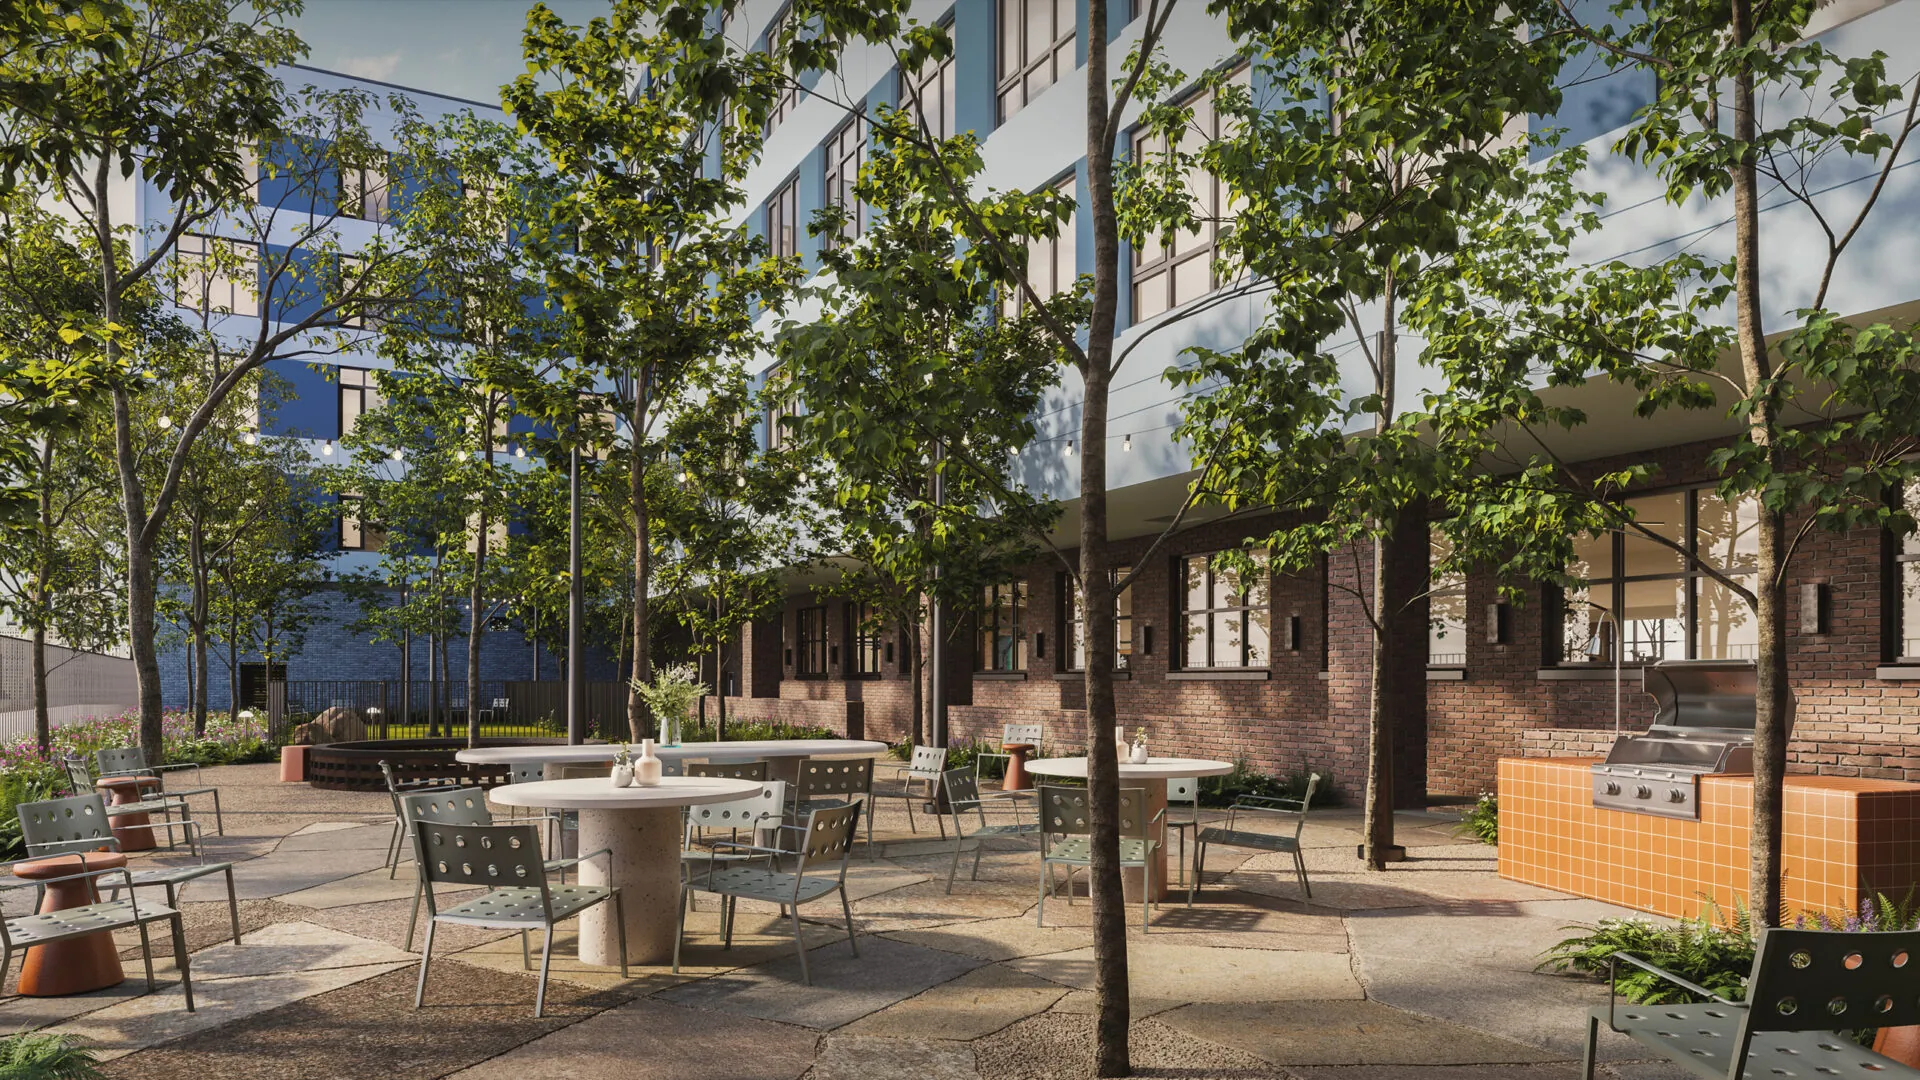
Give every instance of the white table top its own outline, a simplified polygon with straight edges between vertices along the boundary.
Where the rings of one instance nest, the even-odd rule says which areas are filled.
[[[795,739],[727,742],[688,742],[673,746],[655,745],[655,755],[664,760],[722,758],[741,759],[853,756],[877,757],[888,752],[887,744],[873,741],[834,739]],[[478,764],[502,764],[604,762],[613,760],[621,747],[618,743],[571,745],[556,744],[465,749],[457,752],[457,761]],[[637,759],[639,744],[632,744]]]
[[[1170,779],[1230,774],[1234,767],[1232,763],[1216,760],[1153,756],[1144,764],[1119,763],[1119,775],[1124,779]],[[1027,772],[1039,775],[1084,779],[1087,775],[1088,759],[1083,757],[1037,759],[1026,763]]]
[[[560,809],[599,810],[653,809],[732,801],[759,792],[763,786],[759,782],[721,778],[664,777],[658,786],[613,788],[608,777],[589,777],[564,780],[542,781],[498,786],[488,792],[489,800],[502,805]]]

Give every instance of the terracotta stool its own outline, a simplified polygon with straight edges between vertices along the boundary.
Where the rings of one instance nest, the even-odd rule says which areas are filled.
[[[110,816],[110,826],[123,851],[151,850],[157,846],[151,829],[149,815],[145,812]],[[107,793],[109,807],[140,802],[154,777],[106,777],[96,781],[94,785]]]
[[[117,985],[125,979],[111,930],[27,948],[17,991],[26,996],[57,996],[89,992]],[[11,869],[15,876],[29,880],[41,880],[76,874],[88,870],[120,869],[126,865],[126,858],[118,853],[100,852],[81,855],[66,855],[17,864]],[[60,881],[47,886],[39,912],[43,914],[99,902],[93,879]]]
[[[279,778],[280,782],[304,782],[306,778],[307,755],[309,747],[305,745],[289,745],[282,747]]]
[[[1002,748],[1009,758],[1003,782],[1002,789],[1006,791],[1023,791],[1031,789],[1032,785],[1026,766],[1026,760],[1036,748],[1032,744],[1016,743],[1006,743]]]

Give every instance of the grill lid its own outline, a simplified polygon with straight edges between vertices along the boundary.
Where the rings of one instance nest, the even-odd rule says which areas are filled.
[[[1684,738],[1717,738],[1745,742],[1752,740],[1756,719],[1757,670],[1751,661],[1694,660],[1690,661],[1665,661],[1643,668],[1643,685],[1659,706],[1649,735]],[[1791,731],[1792,707],[1790,696],[1786,730]]]

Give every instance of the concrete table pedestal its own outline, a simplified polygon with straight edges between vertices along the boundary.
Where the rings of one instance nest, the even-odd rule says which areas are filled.
[[[666,777],[657,787],[612,788],[609,778],[597,777],[506,785],[492,789],[488,798],[501,805],[576,810],[579,816],[579,851],[610,850],[610,856],[595,856],[577,867],[581,884],[618,886],[624,911],[629,961],[634,964],[661,964],[671,959],[677,924],[682,833],[680,807],[740,799],[761,790],[758,782],[717,778]],[[581,913],[579,927],[580,959],[589,965],[616,967],[619,962],[619,934],[613,904],[599,904]]]
[[[1230,774],[1233,770],[1233,763],[1206,759],[1153,757],[1143,764],[1120,763],[1119,770],[1121,788],[1140,788],[1145,792],[1148,819],[1158,822],[1155,853],[1150,857],[1153,885],[1152,901],[1159,903],[1166,899],[1170,885],[1167,849],[1167,829],[1164,814],[1167,804],[1167,782],[1171,779]],[[1040,759],[1026,763],[1026,770],[1033,776],[1081,779],[1087,778],[1088,759],[1084,757]],[[1130,903],[1139,903],[1146,897],[1145,872],[1130,868],[1122,871],[1125,900]]]

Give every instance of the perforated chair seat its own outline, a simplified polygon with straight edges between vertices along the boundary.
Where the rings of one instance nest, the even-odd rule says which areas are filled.
[[[1300,850],[1297,838],[1293,836],[1222,828],[1206,828],[1197,834],[1201,842],[1233,847],[1282,853],[1292,853]]]
[[[15,947],[43,944],[170,918],[176,914],[175,910],[146,900],[136,906],[132,900],[113,900],[41,914],[28,915],[6,920],[8,936]]]
[[[1091,838],[1075,836],[1063,839],[1053,844],[1047,853],[1046,861],[1050,863],[1085,865],[1091,865]],[[1158,841],[1122,838],[1119,842],[1119,855],[1122,865],[1141,865],[1158,846]]]
[[[734,867],[716,870],[709,881],[697,884],[696,887],[733,896],[779,903],[806,902],[831,893],[840,887],[838,879],[821,876],[803,876],[748,867]]]
[[[440,921],[499,928],[515,928],[546,926],[547,920],[541,901],[541,889],[537,887],[507,887],[494,889],[483,895],[441,910],[435,917]],[[575,885],[549,885],[553,921],[559,921],[611,896],[613,891],[605,886]]]
[[[1617,1006],[1611,1011],[1614,1029],[1698,1076],[1724,1079],[1737,1043],[1738,1030],[1745,1006],[1717,1003],[1650,1006]],[[1875,1076],[1920,1077],[1920,1071],[1894,1062],[1838,1033],[1812,1031],[1808,1032],[1757,1032],[1752,1035],[1744,1078],[1767,1080],[1779,1077]],[[1601,1022],[1606,1022],[1609,1010],[1603,1007],[1592,1011]]]

